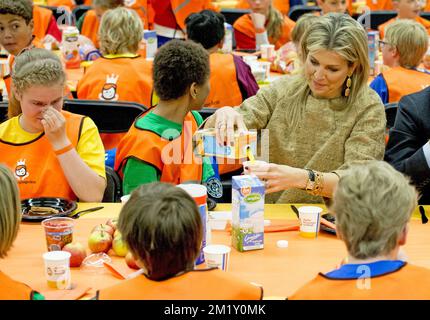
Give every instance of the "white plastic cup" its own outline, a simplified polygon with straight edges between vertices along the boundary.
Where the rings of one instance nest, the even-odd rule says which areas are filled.
[[[298,208],[299,213],[300,225],[300,235],[307,238],[316,238],[318,234],[320,225],[320,217],[322,210],[322,208],[315,206],[303,206]]]
[[[50,251],[43,254],[43,256],[45,267],[45,275],[47,279],[48,286],[51,288],[60,289],[70,289],[71,285],[71,278],[70,267],[69,265],[70,261],[71,253],[66,251]]]
[[[253,63],[257,62],[257,56],[251,55],[247,55],[249,56],[244,56],[242,57],[244,62],[251,66]]]
[[[271,44],[262,44],[260,47],[261,53],[261,57],[263,60],[272,61],[275,56],[275,45]]]
[[[211,231],[208,219],[207,200],[207,189],[205,186],[198,184],[180,184],[176,186],[186,191],[195,201],[199,210],[203,227],[203,237],[201,249],[200,253],[196,261],[196,266],[204,262],[204,257],[203,248],[211,242]]]
[[[220,269],[224,271],[228,270],[231,248],[227,246],[223,245],[211,245],[207,246],[203,249],[205,258],[206,264],[209,268],[213,268],[215,267]]]

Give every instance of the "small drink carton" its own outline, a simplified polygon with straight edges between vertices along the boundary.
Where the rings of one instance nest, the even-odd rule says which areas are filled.
[[[214,156],[223,158],[238,159],[242,159],[247,158],[248,150],[249,148],[251,150],[252,154],[256,154],[257,148],[257,132],[253,131],[243,132],[242,134],[236,133],[234,141],[233,146],[225,146],[217,143],[215,129],[203,129],[197,131],[195,135],[196,142],[197,148],[196,146],[197,154],[204,156]]]
[[[146,55],[146,59],[153,59],[157,50],[158,43],[157,39],[157,35],[155,31],[151,30],[144,30],[143,39],[145,46]]]
[[[376,76],[375,63],[378,59],[379,49],[379,32],[377,31],[369,31],[368,34],[368,50],[370,69],[370,75],[372,76]]]
[[[252,175],[232,176],[232,246],[241,252],[258,249],[264,248],[264,203],[265,187],[262,181]]]

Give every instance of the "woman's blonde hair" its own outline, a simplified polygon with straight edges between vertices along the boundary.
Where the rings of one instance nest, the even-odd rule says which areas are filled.
[[[268,22],[267,27],[267,33],[270,38],[275,42],[282,36],[284,19],[282,13],[278,10],[271,4],[269,8]]]
[[[363,27],[356,21],[348,15],[337,13],[330,13],[313,21],[312,28],[308,28],[305,32],[300,43],[302,63],[304,64],[309,54],[322,50],[327,50],[335,52],[347,61],[349,66],[356,65],[351,77],[352,82],[349,97],[344,97],[343,102],[346,106],[350,106],[357,98],[361,90],[367,86],[369,71],[367,36]],[[295,127],[302,118],[307,99],[311,91],[303,69],[298,75],[293,78],[291,85],[287,90],[287,94],[291,99],[291,103],[288,109],[288,123]],[[346,78],[342,89],[346,89]]]
[[[16,180],[10,170],[6,167],[0,164],[0,191],[1,195],[0,200],[0,258],[4,258],[11,247],[17,235],[22,215],[21,212],[21,208],[19,192]]]
[[[345,175],[341,177],[335,191],[331,208],[336,216],[336,227],[341,238],[345,243],[350,255],[358,259],[365,259],[391,253],[398,245],[398,241],[413,211],[417,205],[417,193],[415,188],[409,183],[409,179],[385,162],[381,161],[372,161],[364,165],[352,166]]]
[[[15,93],[22,94],[25,90],[34,85],[43,86],[61,85],[64,86],[66,81],[66,75],[63,66],[59,57],[50,51],[43,49],[34,48],[26,51],[16,57],[12,73],[12,96],[8,108],[8,117],[11,118],[22,113],[21,107],[19,101],[16,100]]]
[[[385,39],[388,44],[395,47],[398,51],[399,55],[399,62],[402,67],[409,68],[417,67],[420,63],[428,48],[428,35],[426,29],[418,22],[408,19],[399,19],[389,24],[387,27],[385,35]]]
[[[107,11],[104,15],[103,15],[99,29],[99,35],[101,52],[105,55],[110,54],[136,53],[143,36],[143,27],[142,22],[137,13],[133,10],[122,7]]]

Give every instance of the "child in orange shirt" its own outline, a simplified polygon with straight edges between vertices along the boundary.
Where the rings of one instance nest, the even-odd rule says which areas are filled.
[[[263,0],[259,1],[253,0],[247,0],[253,13],[244,15],[237,19],[233,25],[234,29],[237,46],[237,49],[258,50],[260,49],[261,44],[274,44],[276,49],[278,49],[284,44],[291,40],[291,31],[296,23],[284,15],[272,6],[272,0]]]
[[[428,47],[428,35],[423,26],[413,20],[405,19],[399,19],[388,25],[385,38],[381,41],[383,60],[385,65],[391,68],[384,71],[375,78],[370,85],[380,96],[383,103],[394,102],[398,102],[402,96],[420,91],[430,85],[430,73],[424,69],[418,69],[418,68]]]
[[[392,0],[394,8],[398,14],[395,18],[391,19],[378,27],[380,35],[380,39],[384,39],[385,30],[388,25],[393,22],[397,19],[407,19],[414,20],[419,23],[422,24],[430,36],[430,21],[424,18],[420,17],[420,12],[422,8],[421,0]]]
[[[321,9],[321,14],[324,15],[331,12],[345,13],[347,11],[348,5],[347,1],[345,0],[316,0],[317,4]]]
[[[0,258],[5,258],[8,252],[11,248],[18,233],[22,215],[21,210],[21,206],[19,193],[15,178],[10,170],[0,163],[0,195],[1,193],[0,202]],[[36,292],[26,285],[10,278],[5,274],[0,271],[0,300],[44,300],[43,296]]]
[[[334,193],[331,211],[336,215],[336,230],[338,238],[344,242],[348,252],[347,263],[336,269],[326,274],[321,273],[291,296],[289,300],[343,300],[347,299],[356,300],[403,300],[430,299],[430,269],[419,267],[404,261],[404,255],[401,251],[401,246],[405,245],[407,240],[411,215],[417,205],[417,191],[403,174],[397,171],[388,163],[381,161],[372,161],[365,165],[354,166],[344,175],[340,179]]]
[[[238,279],[216,268],[194,270],[194,263],[200,252],[203,234],[202,222],[199,211],[194,200],[183,190],[170,184],[157,182],[141,186],[132,193],[130,198],[121,210],[118,223],[118,229],[135,259],[143,274],[97,292],[97,298],[101,300],[117,300],[121,299],[130,300],[190,300],[194,299],[205,300],[257,300],[262,298],[262,289],[247,282]]]
[[[394,7],[393,6],[392,0],[367,0],[366,3],[367,7],[372,11],[383,10],[393,10]]]

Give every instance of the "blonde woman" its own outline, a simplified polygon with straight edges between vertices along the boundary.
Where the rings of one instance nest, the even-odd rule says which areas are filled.
[[[367,86],[369,67],[367,55],[367,38],[364,30],[357,22],[347,15],[331,13],[314,21],[311,28],[306,31],[301,42],[301,50],[304,67],[302,72],[292,77],[284,77],[266,87],[260,89],[256,95],[244,101],[239,108],[223,107],[208,119],[206,127],[215,127],[219,143],[228,143],[232,141],[235,128],[240,131],[248,129],[268,129],[270,143],[262,147],[268,149],[270,165],[253,165],[249,167],[250,171],[266,181],[267,193],[267,201],[274,203],[303,203],[322,202],[322,197],[330,197],[339,178],[351,164],[376,159],[381,160],[384,153],[385,114],[383,106],[377,94]]]
[[[410,185],[408,179],[387,163],[380,161],[373,161],[365,165],[356,166],[349,170],[348,174],[341,178],[335,192],[331,209],[336,215],[336,228],[338,237],[344,242],[348,253],[346,263],[339,268],[325,274],[318,275],[289,298],[293,300],[343,300],[347,299],[356,300],[401,300],[430,299],[430,269],[412,265],[404,261],[405,256],[401,251],[401,246],[405,245],[408,235],[410,217],[417,204],[417,193],[414,187]]]
[[[272,0],[248,0],[252,13],[244,15],[237,19],[233,25],[234,29],[237,46],[237,49],[258,50],[262,44],[274,44],[276,49],[278,49],[284,44],[291,40],[291,31],[296,23],[284,15],[272,6]]]
[[[430,85],[430,72],[418,68],[428,48],[428,35],[424,27],[417,22],[407,19],[398,19],[387,26],[385,37],[380,43],[384,65],[391,68],[384,71],[375,78],[370,85],[379,95],[383,103],[398,102],[402,96],[417,92]]]
[[[98,202],[102,200],[106,184],[104,161],[104,149],[96,126],[93,121],[89,118],[62,111],[66,75],[60,60],[54,53],[43,49],[31,49],[17,56],[12,76],[12,89],[19,104],[9,106],[15,114],[20,114],[0,124],[0,148],[1,160],[14,172],[20,191],[21,198],[46,197],[60,197],[76,200],[91,202]]]
[[[0,198],[0,258],[5,258],[13,243],[17,236],[22,214],[21,213],[21,207],[19,193],[15,178],[10,170],[6,167],[0,164],[0,194],[2,195]],[[12,279],[0,271],[0,300],[44,300],[43,296],[33,290],[26,285]]]
[[[143,31],[141,20],[134,10],[121,7],[109,11],[104,14],[101,23],[99,34],[102,56],[89,67],[77,86],[77,94],[79,99],[85,99],[111,101],[130,101],[137,102],[149,107],[151,106],[152,83],[152,62],[143,57],[138,54],[139,46],[142,39]],[[106,151],[116,147],[121,137],[120,135],[102,136]]]

